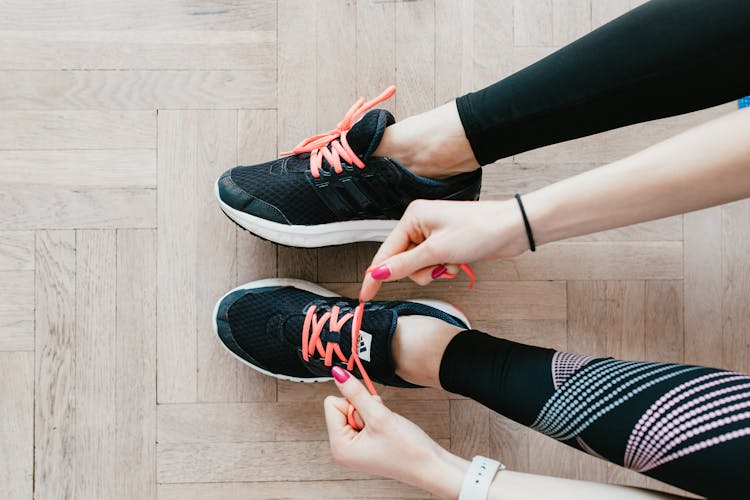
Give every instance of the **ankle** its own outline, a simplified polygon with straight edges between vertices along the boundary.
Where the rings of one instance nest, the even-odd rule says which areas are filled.
[[[439,319],[423,316],[403,316],[398,319],[398,324],[392,340],[392,351],[397,375],[408,382],[429,387],[440,387],[439,374],[440,366],[445,349],[455,335],[463,330]]]
[[[444,178],[475,170],[479,167],[465,133],[454,100],[444,105],[424,113],[410,117],[386,128],[382,139],[374,155],[392,157],[418,176],[433,178]]]

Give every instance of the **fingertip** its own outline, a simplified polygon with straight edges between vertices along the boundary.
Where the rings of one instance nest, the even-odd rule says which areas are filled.
[[[367,302],[372,300],[375,296],[380,287],[380,282],[371,278],[368,274],[363,281],[358,298],[359,298],[360,302]]]
[[[331,371],[333,377],[338,384],[344,384],[350,377],[350,373],[342,368],[338,366],[334,366]]]

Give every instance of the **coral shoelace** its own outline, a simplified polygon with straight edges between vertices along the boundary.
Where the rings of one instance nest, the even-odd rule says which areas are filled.
[[[387,100],[395,94],[397,88],[392,85],[386,89],[377,97],[367,102],[362,96],[355,102],[335,128],[326,132],[310,137],[300,142],[293,150],[281,153],[282,156],[310,153],[310,168],[312,176],[316,178],[320,177],[320,171],[324,157],[337,174],[343,173],[341,159],[348,163],[363,169],[365,165],[350,147],[346,137],[348,132],[359,118],[380,103]]]
[[[377,392],[359,357],[358,350],[360,332],[365,303],[361,301],[353,312],[346,313],[339,318],[340,307],[336,305],[319,316],[316,314],[317,308],[314,304],[307,309],[302,331],[302,353],[304,361],[309,361],[311,356],[319,355],[324,361],[325,366],[332,367],[335,354],[340,362],[346,363],[347,369],[350,373],[356,364],[367,390],[375,397]],[[330,333],[340,333],[344,324],[352,319],[351,334],[351,353],[349,357],[344,354],[338,342],[329,340],[324,347],[321,335],[327,321]],[[355,430],[363,429],[356,421],[354,417],[355,408],[349,403],[347,414],[348,424]],[[471,281],[468,289],[473,288],[476,278],[475,274],[468,264],[463,264],[459,267],[470,276]],[[452,274],[445,277],[451,278],[456,276]]]
[[[340,306],[334,306],[328,311],[317,317],[315,305],[310,306],[306,312],[302,334],[302,354],[305,361],[309,361],[309,356],[317,354],[324,359],[324,366],[332,366],[334,353],[338,360],[347,364],[347,370],[352,371],[355,363],[367,388],[372,395],[378,394],[358,355],[358,345],[359,335],[365,304],[361,301],[352,313],[347,313],[339,318]],[[329,331],[333,333],[339,333],[343,325],[349,320],[353,321],[351,328],[351,355],[347,358],[342,351],[338,342],[328,341],[324,348],[321,338],[321,334],[327,321],[329,325]],[[354,418],[354,408],[350,403],[347,415],[347,419],[350,426],[356,430],[362,430]]]

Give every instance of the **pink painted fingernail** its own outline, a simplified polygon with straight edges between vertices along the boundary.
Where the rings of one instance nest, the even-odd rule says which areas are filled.
[[[432,269],[431,275],[432,279],[436,279],[446,273],[447,269],[444,265],[439,265]]]
[[[370,275],[377,280],[384,280],[391,276],[391,270],[388,264],[381,264],[370,271]]]
[[[332,369],[332,374],[335,379],[338,383],[343,383],[347,381],[350,375],[347,371],[338,366],[334,366]]]

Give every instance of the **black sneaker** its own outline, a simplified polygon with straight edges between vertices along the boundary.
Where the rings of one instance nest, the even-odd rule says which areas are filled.
[[[222,209],[233,221],[258,236],[285,245],[301,247],[317,247],[363,241],[384,241],[413,199],[478,200],[481,186],[481,170],[437,180],[416,176],[392,158],[372,156],[383,135],[385,128],[395,122],[394,117],[386,110],[371,108],[393,95],[396,87],[391,87],[373,101],[365,102],[361,99],[351,108],[337,128],[304,141],[282,158],[254,166],[239,166],[223,173],[216,183],[216,194]]]
[[[218,336],[231,353],[257,371],[280,379],[301,382],[331,381],[331,367],[337,365],[350,370],[355,375],[363,379],[362,370],[373,380],[382,384],[400,387],[417,387],[396,376],[390,344],[400,315],[425,315],[437,318],[462,328],[470,328],[468,321],[459,310],[447,303],[430,300],[369,302],[365,305],[358,334],[356,351],[352,352],[352,331],[357,300],[344,298],[313,283],[291,279],[266,279],[246,284],[229,292],[218,301],[214,310],[215,328]]]

